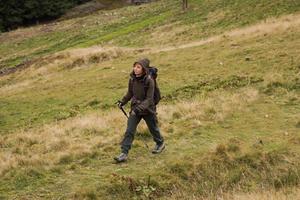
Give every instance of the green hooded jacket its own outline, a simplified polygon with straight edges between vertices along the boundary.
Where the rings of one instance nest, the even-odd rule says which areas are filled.
[[[136,61],[133,65],[137,63],[139,63],[144,69],[146,73],[141,77],[136,77],[133,71],[130,74],[130,76],[128,84],[128,90],[125,96],[121,100],[123,105],[124,105],[129,101],[131,100],[131,111],[133,110],[138,113],[136,114],[142,115],[146,115],[152,113],[152,114],[156,114],[156,107],[154,103],[154,92],[155,84],[154,80],[150,77],[149,72],[147,68],[149,67],[149,60],[147,59],[141,59],[143,60]]]

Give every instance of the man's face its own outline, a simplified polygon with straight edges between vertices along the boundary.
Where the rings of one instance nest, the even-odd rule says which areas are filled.
[[[133,69],[136,76],[141,76],[143,73],[143,69],[141,65],[137,63],[137,64],[134,65]]]

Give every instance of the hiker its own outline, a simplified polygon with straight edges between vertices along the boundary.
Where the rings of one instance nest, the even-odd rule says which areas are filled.
[[[159,130],[156,109],[156,105],[158,102],[155,97],[155,92],[157,88],[156,82],[150,74],[149,72],[150,66],[149,67],[150,61],[146,58],[141,60],[137,61],[133,64],[133,70],[130,74],[127,93],[122,99],[118,101],[119,108],[122,108],[127,102],[131,100],[131,107],[127,123],[127,128],[123,139],[121,143],[121,154],[114,158],[117,162],[123,162],[127,160],[128,154],[134,139],[134,135],[136,131],[137,126],[142,119],[144,119],[152,136],[156,144],[151,153],[156,154],[162,152],[165,147],[164,140]]]

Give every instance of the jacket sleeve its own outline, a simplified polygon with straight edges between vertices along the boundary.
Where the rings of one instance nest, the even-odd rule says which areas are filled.
[[[149,78],[148,81],[148,87],[146,95],[146,98],[138,105],[137,105],[136,109],[140,112],[147,110],[150,106],[154,104],[153,100],[154,96],[154,89],[155,85],[154,84],[154,80],[151,78]]]
[[[128,90],[126,94],[122,99],[121,101],[124,106],[130,99],[131,101],[131,99],[133,95],[131,84],[131,79],[129,79],[128,86]]]

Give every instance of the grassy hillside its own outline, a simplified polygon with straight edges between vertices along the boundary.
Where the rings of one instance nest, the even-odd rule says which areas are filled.
[[[110,10],[114,9],[119,8],[130,5],[130,4],[128,1],[124,0],[92,0],[79,6],[77,6],[67,11],[59,20],[64,20],[78,17],[82,17],[97,11],[102,10]]]
[[[26,69],[0,77],[0,199],[149,199],[153,198],[164,199],[284,199],[299,199],[300,167],[299,157],[300,131],[300,4],[296,1],[265,0],[261,1],[191,1],[189,12],[181,12],[179,1],[164,0],[138,7],[131,6],[109,11],[104,11],[84,17],[71,19],[47,25],[18,30],[0,35],[1,65],[11,67],[26,59],[30,60]],[[160,126],[167,143],[167,150],[159,156],[151,155],[144,142],[152,148],[153,142],[144,123],[139,128],[128,163],[117,165],[112,164],[112,159],[119,151],[118,144],[126,127],[126,119],[113,103],[125,94],[131,65],[136,59],[147,56],[159,69],[159,82],[164,98],[158,108]]]
[[[47,25],[18,30],[10,33],[2,34],[0,38],[0,59],[1,65],[7,68],[25,61],[38,67],[52,63],[60,56],[56,57],[52,54],[67,48],[85,47],[96,44],[100,44],[112,46],[130,46],[147,49],[152,47],[159,49],[168,46],[183,44],[211,36],[217,35],[225,31],[261,20],[271,16],[276,16],[293,12],[299,10],[299,4],[294,1],[288,3],[280,1],[261,1],[248,3],[247,7],[244,1],[232,2],[191,1],[191,7],[188,13],[181,13],[179,2],[167,1],[160,1],[155,3],[144,5],[140,7],[132,6],[110,11],[101,11],[97,14],[81,18],[77,18]],[[16,100],[7,101],[1,98],[1,104],[5,105],[5,110],[0,110],[5,116],[0,123],[5,126],[5,131],[10,130],[14,127],[22,127],[63,118],[76,107],[81,107],[97,99],[97,93],[87,90],[87,96],[78,91],[80,98],[72,98],[74,94],[61,97],[62,89],[55,92],[36,90],[43,93],[50,92],[53,96],[53,100],[46,95],[37,94],[37,98],[30,92],[22,98],[26,107],[17,108],[22,112],[13,111],[19,105],[19,94],[15,94]],[[0,86],[8,86],[16,82],[14,76],[1,80]],[[113,106],[111,98],[102,95],[101,102],[104,107]],[[124,62],[123,57],[119,58],[122,52],[117,49],[113,57],[117,57]],[[99,58],[91,58],[88,63],[97,64]],[[241,8],[250,7],[255,12],[250,15],[249,11]],[[104,82],[100,82],[96,87],[103,89]],[[112,61],[117,65],[122,65],[119,61]],[[81,52],[92,51],[94,49],[86,49]],[[128,60],[126,65],[131,64],[132,60]],[[90,88],[87,83],[81,86]],[[95,89],[94,80],[90,80]],[[60,110],[66,110],[62,115]],[[221,17],[217,16],[226,11]],[[122,85],[121,92],[126,85]],[[81,63],[80,56],[77,62]],[[50,105],[50,111],[46,108]],[[35,116],[31,115],[34,110]],[[125,57],[128,53],[124,51]],[[31,100],[35,97],[36,101]]]
[[[174,1],[162,0],[149,5],[144,5],[139,7],[133,6],[125,7],[121,9],[109,11],[100,11],[94,15],[85,17],[72,19],[56,23],[18,30],[13,33],[2,34],[0,39],[1,43],[0,47],[1,63],[1,67],[10,67],[29,59],[30,60],[39,56],[45,55],[69,48],[78,47],[86,47],[91,45],[113,43],[111,44],[130,46],[159,46],[159,44],[175,43],[181,43],[221,33],[226,30],[246,25],[274,16],[278,16],[299,11],[299,2],[294,0],[282,1],[278,0],[250,1],[214,1],[194,0],[190,2],[191,9],[186,13],[181,12],[180,1]],[[153,35],[163,36],[158,41],[154,39]],[[174,37],[167,37],[169,32]]]

